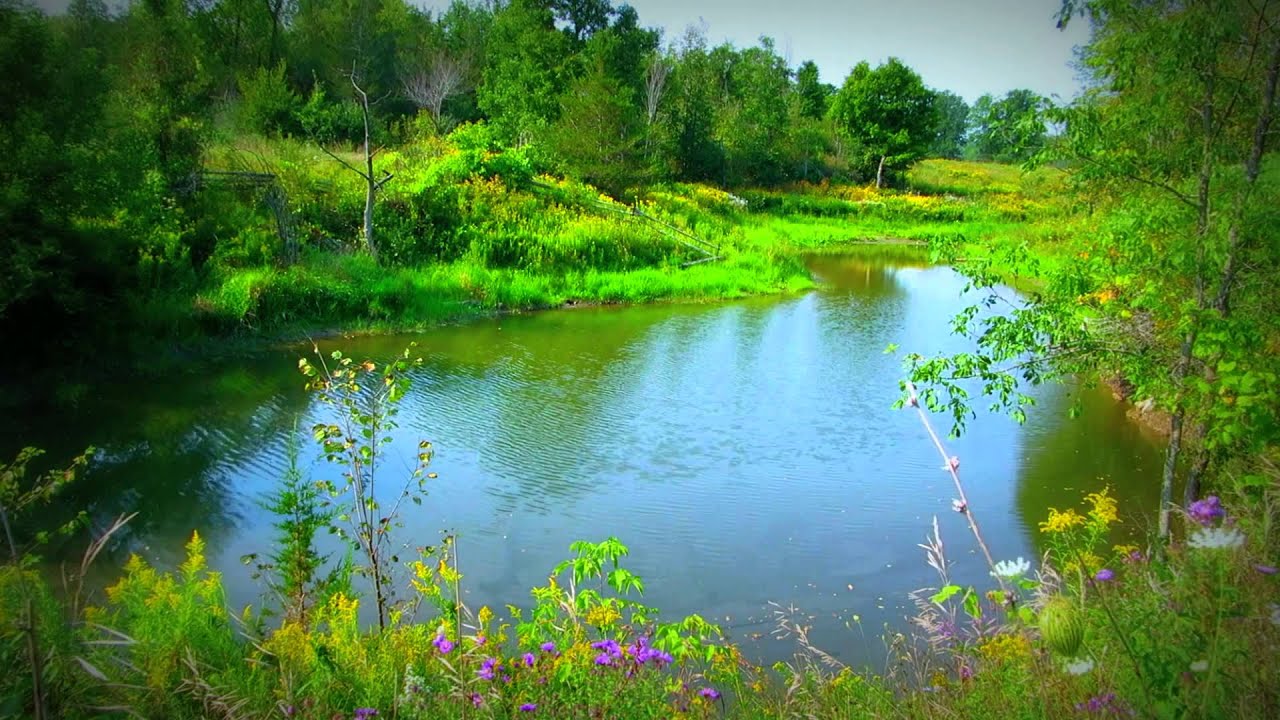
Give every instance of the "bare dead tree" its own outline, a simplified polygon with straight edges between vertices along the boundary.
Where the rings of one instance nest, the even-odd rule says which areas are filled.
[[[648,67],[646,75],[646,113],[648,124],[652,125],[655,121],[659,105],[665,90],[667,80],[671,71],[671,66],[663,56],[656,55]]]
[[[373,219],[377,193],[394,175],[384,169],[382,178],[375,177],[373,165],[374,158],[380,149],[372,146],[371,141],[370,116],[370,102],[367,92],[360,87],[354,67],[350,79],[362,110],[364,129],[363,153],[365,170],[359,169],[321,145],[322,151],[366,181],[366,201],[363,219],[363,236],[369,252],[376,260],[377,256]]]
[[[470,78],[471,63],[466,55],[452,55],[442,49],[434,53],[426,67],[406,80],[403,88],[406,96],[419,107],[428,110],[437,129],[442,129],[443,104],[450,98],[465,91]]]

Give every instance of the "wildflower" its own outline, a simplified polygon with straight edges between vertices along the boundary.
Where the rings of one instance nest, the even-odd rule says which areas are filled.
[[[483,662],[480,670],[477,672],[477,676],[485,680],[492,680],[494,677],[494,667],[496,663],[496,659],[492,657],[488,657]]]
[[[481,646],[485,645],[487,641],[486,637],[482,635],[474,636],[474,641],[477,646]]]
[[[1082,675],[1087,673],[1093,669],[1094,663],[1090,658],[1082,658],[1067,663],[1065,667],[1068,673],[1075,675]]]
[[[603,650],[612,655],[620,654],[621,649],[618,643],[613,638],[595,642],[591,646],[595,649]]]
[[[1029,571],[1031,566],[1029,562],[1020,557],[1015,561],[1002,561],[995,564],[990,574],[994,577],[1001,578],[1011,579],[1019,577]]]
[[[1058,533],[1084,524],[1084,518],[1073,510],[1060,511],[1050,507],[1049,517],[1046,521],[1039,523],[1041,533]]]
[[[1217,520],[1225,517],[1225,511],[1222,507],[1219,498],[1215,495],[1211,495],[1204,499],[1195,501],[1188,506],[1187,511],[1189,517],[1202,526],[1209,527]]]
[[[293,705],[288,705],[283,709],[283,713],[285,717],[293,717],[296,713],[296,707]]]
[[[1114,572],[1106,567],[1098,571],[1095,575],[1096,581],[1106,582],[1114,579]]]
[[[477,693],[470,693],[470,699],[474,707],[478,708],[482,706],[484,701],[481,695]]]
[[[378,711],[373,708],[365,707],[367,708],[357,708],[354,712],[354,720],[368,720],[368,719],[378,715]]]
[[[706,688],[702,688],[699,692],[700,695],[710,700],[715,700],[720,697],[720,693],[713,688],[708,687]]]
[[[1273,575],[1277,574],[1278,570],[1275,566],[1260,564],[1254,564],[1253,568],[1258,572],[1265,575]]]
[[[533,667],[536,660],[535,656],[531,653],[526,652],[523,656],[523,660],[526,667]]]
[[[1125,557],[1125,561],[1131,563],[1138,563],[1145,562],[1146,557],[1140,550],[1134,549],[1129,551]]]
[[[1104,488],[1102,491],[1088,494],[1085,499],[1092,505],[1089,515],[1096,522],[1105,526],[1118,522],[1117,503],[1109,494],[1108,489]]]
[[[519,706],[519,712],[535,712],[538,706],[534,703],[525,703]]]
[[[959,671],[959,675],[960,679],[965,680],[971,679],[974,673],[973,669],[967,664],[961,664]]]
[[[1238,547],[1244,543],[1244,536],[1239,530],[1232,528],[1202,528],[1193,533],[1188,542],[1191,547],[1203,549],[1224,549]]]
[[[444,633],[440,632],[433,640],[432,643],[441,654],[448,654],[455,647],[454,643],[450,641]]]
[[[549,641],[543,643],[540,647],[541,651],[545,653],[551,653],[555,652],[555,643]]]
[[[1190,664],[1190,670],[1194,672],[1204,672],[1208,670],[1209,664],[1207,660],[1199,660]]]
[[[597,665],[605,666],[612,665],[612,658],[606,653],[602,653],[595,658],[594,663]]]
[[[952,507],[955,512],[962,513],[966,511],[967,507],[967,503],[961,500],[957,499],[952,499]]]

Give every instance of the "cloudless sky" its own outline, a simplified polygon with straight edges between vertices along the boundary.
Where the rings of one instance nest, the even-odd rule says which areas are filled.
[[[856,63],[864,59],[875,65],[894,55],[919,72],[928,86],[955,92],[971,102],[986,91],[999,96],[1016,87],[1069,100],[1079,92],[1079,83],[1071,66],[1074,46],[1087,42],[1087,23],[1077,20],[1064,31],[1056,30],[1053,18],[1061,0],[631,0],[643,25],[664,29],[664,42],[676,41],[689,25],[703,25],[712,45],[728,40],[740,48],[756,44],[762,34],[774,38],[777,49],[795,67],[806,59],[818,63],[822,80],[838,86]],[[409,0],[433,11],[447,7],[450,0]],[[37,0],[37,4],[51,10],[64,10],[69,0]]]

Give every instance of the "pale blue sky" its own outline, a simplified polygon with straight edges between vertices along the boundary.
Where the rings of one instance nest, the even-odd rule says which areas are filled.
[[[1042,94],[1071,99],[1080,90],[1075,71],[1067,64],[1073,59],[1073,47],[1087,42],[1087,23],[1078,20],[1065,31],[1057,31],[1052,18],[1061,0],[784,0],[630,0],[644,25],[663,28],[667,42],[681,37],[686,27],[703,23],[712,44],[727,40],[740,47],[754,45],[762,34],[773,37],[779,52],[789,58],[793,67],[810,58],[818,64],[823,81],[838,85],[857,61],[866,60],[875,64],[895,55],[919,72],[929,86],[954,91],[970,102],[986,91],[998,95],[1023,86]],[[446,8],[450,0],[410,0],[420,6],[433,9]],[[69,0],[37,0],[37,4],[50,9],[63,9]]]

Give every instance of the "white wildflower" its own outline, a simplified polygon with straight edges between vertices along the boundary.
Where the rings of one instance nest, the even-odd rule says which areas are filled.
[[[1204,672],[1208,670],[1209,664],[1207,660],[1199,660],[1190,664],[1190,670],[1194,672]]]
[[[1094,667],[1094,663],[1092,659],[1086,658],[1082,658],[1067,663],[1065,667],[1066,671],[1073,675],[1082,675],[1091,671]]]
[[[1218,528],[1199,528],[1190,536],[1188,543],[1192,548],[1209,549],[1222,549],[1239,547],[1244,543],[1245,537],[1240,531],[1234,528]]]
[[[1031,566],[1030,562],[1025,560],[1020,555],[1016,561],[1002,561],[995,564],[990,574],[994,577],[1001,578],[1012,579],[1020,577],[1030,570]]]

